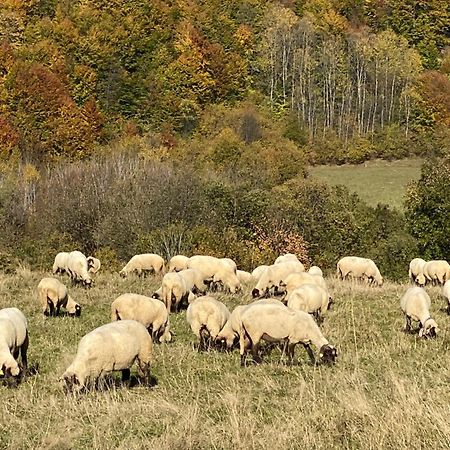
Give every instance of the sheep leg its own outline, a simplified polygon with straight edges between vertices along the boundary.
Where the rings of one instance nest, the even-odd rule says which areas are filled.
[[[404,332],[407,333],[409,333],[411,330],[411,319],[410,317],[406,315],[405,318]]]
[[[255,340],[251,347],[252,356],[255,363],[257,364],[261,363],[262,359],[260,355],[259,354],[260,343],[260,339],[255,339]]]
[[[446,309],[447,314],[450,315],[450,302],[449,302]]]
[[[243,367],[245,366],[246,354],[251,345],[251,341],[246,334],[245,330],[241,331],[239,336],[240,354],[240,366]]]
[[[123,369],[121,370],[122,378],[122,384],[129,386],[130,382],[130,378],[131,372],[129,368],[125,369]]]
[[[138,375],[140,379],[143,384],[148,385],[149,383],[150,371],[149,373],[150,366],[148,363],[144,363],[140,361],[138,361]]]
[[[287,354],[289,361],[290,364],[293,364],[294,360],[295,344],[293,343],[287,343]]]
[[[54,314],[54,306],[53,301],[49,298],[47,296],[47,302],[48,312],[46,308],[46,311],[43,313],[48,316],[53,316]]]
[[[312,363],[313,364],[317,363],[316,362],[315,358],[314,353],[309,344],[303,344],[305,348]]]
[[[21,347],[20,351],[22,366],[21,378],[25,378],[28,368],[27,357],[27,353],[29,342],[28,331],[27,333],[24,342]]]

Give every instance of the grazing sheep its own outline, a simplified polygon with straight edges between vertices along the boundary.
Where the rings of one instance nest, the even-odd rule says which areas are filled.
[[[319,266],[311,266],[308,271],[309,274],[317,276],[323,277],[323,273]]]
[[[52,270],[53,274],[63,274],[68,271],[68,263],[69,253],[67,252],[59,252],[55,257],[53,268]]]
[[[162,284],[161,288],[162,288],[161,296],[169,314],[172,309],[176,312],[179,311],[183,303],[184,302],[188,303],[188,298],[190,290],[188,289],[187,284],[185,280],[179,273],[175,272],[170,272],[163,276]]]
[[[143,324],[151,335],[154,342],[156,341],[163,342],[170,342],[171,340],[169,317],[166,307],[161,301],[142,295],[131,293],[127,293],[120,296],[114,300],[111,306],[111,321],[124,320],[135,320]]]
[[[213,284],[219,284],[223,286],[233,294],[241,291],[241,284],[237,276],[234,272],[230,271],[228,267],[219,271],[214,274],[213,279]]]
[[[88,262],[86,256],[82,252],[78,251],[74,251],[69,253],[67,265],[67,269],[70,275],[71,279],[73,283],[82,283],[86,287],[92,287],[92,280],[89,273],[88,266]]]
[[[321,285],[321,287],[325,287],[323,286],[324,281],[322,277],[318,276],[312,275],[306,272],[300,272],[292,273],[287,276],[284,281],[285,283],[285,289],[286,293],[285,300],[288,300],[292,291],[304,284],[312,284]]]
[[[254,281],[252,274],[246,271],[241,270],[237,270],[236,274],[241,284],[244,283],[249,283]]]
[[[100,260],[94,257],[90,256],[87,258],[88,264],[88,271],[93,274],[95,274],[100,270],[101,264]]]
[[[423,267],[423,273],[427,282],[431,282],[433,284],[444,284],[446,280],[450,279],[450,266],[448,262],[444,260],[433,260],[425,263]]]
[[[25,376],[27,369],[27,352],[29,341],[27,327],[27,321],[23,313],[18,308],[5,308],[0,310],[0,368],[4,373],[6,378],[14,377],[18,377],[20,373]],[[22,369],[20,369],[17,360],[18,356],[20,351]]]
[[[251,274],[253,278],[257,281],[259,280],[263,273],[269,266],[267,265],[263,265],[256,267],[252,272]]]
[[[371,259],[351,256],[347,256],[339,260],[337,264],[337,274],[339,278],[343,279],[350,277],[366,281],[370,284],[376,283],[380,287],[383,283],[383,279],[375,263]]]
[[[133,256],[119,273],[121,276],[125,277],[134,271],[138,276],[145,275],[150,272],[155,272],[153,273],[158,274],[164,271],[164,261],[162,257],[156,254],[139,254]]]
[[[224,261],[218,258],[212,256],[202,255],[196,255],[188,259],[188,268],[195,269],[204,274],[207,279],[212,279],[214,275],[220,271],[224,270],[228,270],[229,272],[234,273],[229,262]]]
[[[246,353],[250,347],[255,362],[260,362],[258,351],[261,339],[271,342],[286,342],[288,358],[292,361],[294,356],[295,345],[299,343],[303,344],[312,362],[315,363],[314,353],[310,347],[311,343],[319,349],[320,361],[324,363],[331,363],[335,361],[337,354],[336,350],[323,335],[313,318],[304,311],[296,311],[281,304],[258,304],[242,312],[239,334],[241,366],[245,365]]]
[[[442,294],[443,292],[443,296],[447,299],[447,306],[446,311],[450,316],[450,280],[447,280],[444,284]]]
[[[115,371],[122,371],[122,382],[130,380],[130,369],[136,359],[138,363],[138,374],[144,383],[149,383],[149,367],[151,359],[153,343],[151,337],[143,324],[133,320],[123,320],[98,327],[83,337],[79,343],[77,353],[72,363],[62,375],[61,380],[65,381],[66,387],[69,391],[74,390],[78,393],[90,381],[94,381],[103,375]]]
[[[42,278],[37,287],[38,297],[42,307],[43,314],[47,316],[59,316],[60,308],[62,307],[66,309],[69,315],[76,316],[81,316],[81,306],[71,298],[65,285],[55,278],[47,277],[49,278]]]
[[[237,270],[237,266],[235,262],[235,261],[230,258],[219,258],[220,261],[228,267],[236,274]]]
[[[420,258],[415,258],[410,262],[409,269],[409,277],[413,283],[415,283],[419,285],[420,286],[424,286],[426,282],[426,280],[423,271],[426,261]]]
[[[204,281],[207,277],[199,271],[195,269],[185,269],[178,272],[179,275],[184,278],[188,290],[196,293],[200,293],[205,294],[207,289],[207,287]]]
[[[207,349],[211,344],[215,342],[217,336],[227,321],[230,315],[228,308],[224,304],[210,296],[205,296],[203,297],[199,297],[189,304],[186,314],[187,321],[191,328],[192,332],[196,335],[199,340],[199,351]]]
[[[291,273],[300,272],[304,272],[304,266],[300,262],[296,262],[288,262],[276,264],[268,267],[263,273],[259,279],[255,287],[252,291],[253,298],[266,296],[273,287],[276,293],[281,286],[285,286],[285,280]]]
[[[286,254],[278,257],[277,257],[274,263],[274,264],[278,264],[288,262],[300,262],[295,254],[289,253]]]
[[[171,258],[168,265],[168,272],[179,272],[179,271],[187,269],[187,265],[189,258],[183,255],[176,255]]]
[[[153,293],[151,297],[155,299],[162,300],[162,287],[159,288]]]
[[[258,304],[268,304],[270,303],[281,304],[280,300],[272,298],[266,298],[268,299],[256,300],[249,304],[245,305],[239,305],[234,308],[224,326],[216,338],[216,344],[218,345],[225,346],[229,349],[238,344],[241,319],[242,312],[248,308]]]
[[[429,310],[431,303],[430,297],[422,287],[413,287],[408,289],[401,299],[400,304],[402,310],[405,314],[405,320],[404,331],[409,332],[411,329],[411,320],[419,321],[420,323],[419,337],[436,337],[439,331],[437,324],[430,316]]]
[[[315,284],[303,284],[291,292],[287,304],[287,306],[293,309],[304,311],[313,315],[317,322],[322,322],[324,312],[330,308],[332,301],[327,291],[321,287]]]

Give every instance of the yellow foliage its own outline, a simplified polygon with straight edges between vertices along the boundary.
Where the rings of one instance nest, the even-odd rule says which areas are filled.
[[[22,168],[22,178],[25,183],[35,182],[39,180],[40,178],[40,174],[39,172],[34,165],[27,163]]]

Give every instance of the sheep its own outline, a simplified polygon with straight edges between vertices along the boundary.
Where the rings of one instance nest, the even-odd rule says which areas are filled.
[[[92,287],[92,280],[89,273],[88,268],[88,262],[86,256],[82,252],[78,251],[73,251],[69,253],[67,265],[67,269],[69,273],[73,283],[82,283],[86,287]]]
[[[66,308],[69,315],[79,317],[81,314],[81,306],[76,302],[72,298],[68,293],[67,287],[57,279],[49,277],[41,279],[37,287],[38,297],[42,307],[43,314],[47,316],[58,316],[61,307]]]
[[[252,291],[252,295],[254,298],[266,295],[274,287],[277,292],[281,286],[286,284],[284,280],[292,273],[297,272],[304,272],[304,266],[299,262],[290,262],[280,263],[268,267],[263,273],[259,279],[255,287]]]
[[[266,298],[268,299],[256,300],[249,304],[245,305],[239,305],[234,308],[229,317],[227,321],[216,338],[216,344],[221,346],[225,346],[229,349],[238,343],[241,318],[242,312],[253,305],[270,303],[281,304],[280,300],[273,298]]]
[[[434,284],[444,284],[446,280],[450,279],[450,266],[448,262],[444,260],[433,260],[425,263],[423,267],[423,273],[427,282],[430,282]]]
[[[151,360],[153,344],[151,337],[144,325],[134,320],[121,320],[116,322],[106,324],[95,329],[87,334],[80,340],[75,358],[60,379],[65,382],[66,390],[79,392],[85,387],[89,381],[94,381],[104,374],[120,370],[122,374],[122,382],[129,382],[130,376],[130,369],[136,359],[138,364],[138,375],[146,385],[149,380],[149,368]]]
[[[328,340],[324,337],[314,319],[307,313],[303,311],[297,311],[280,304],[259,304],[242,311],[239,335],[241,366],[245,365],[246,352],[250,347],[255,362],[260,362],[258,351],[261,339],[271,342],[286,342],[288,358],[292,361],[294,356],[295,345],[299,343],[303,344],[312,362],[316,363],[314,353],[310,347],[311,343],[319,349],[319,356],[322,363],[333,363],[338,355],[335,347],[329,344]]]
[[[311,266],[308,271],[309,274],[323,277],[323,273],[319,266]]]
[[[55,258],[52,270],[53,274],[63,274],[68,271],[67,269],[69,254],[68,252],[59,252],[55,257]]]
[[[182,270],[187,269],[187,265],[189,258],[183,255],[176,255],[171,258],[168,265],[168,272],[178,272]]]
[[[376,284],[380,287],[383,283],[383,279],[375,263],[371,259],[352,256],[347,256],[339,260],[337,264],[337,276],[342,279],[349,277],[365,280],[371,284]]]
[[[202,296],[204,297],[199,297],[189,304],[186,314],[187,321],[191,328],[192,332],[196,335],[199,340],[199,351],[207,349],[210,345],[216,341],[217,336],[227,321],[230,315],[228,308],[224,304],[210,296]]]
[[[87,257],[88,265],[88,271],[93,274],[95,274],[100,270],[101,264],[100,260],[92,256],[88,256],[90,257]]]
[[[20,373],[22,377],[26,374],[27,368],[27,351],[29,343],[27,321],[24,315],[19,309],[14,307],[10,308],[5,308],[0,310],[0,368],[4,373],[6,378],[18,377]],[[20,353],[21,359],[21,369],[19,366],[17,359]]]
[[[232,269],[230,264],[218,258],[210,256],[204,255],[195,255],[189,259],[187,266],[191,269],[195,269],[203,273],[206,278],[211,279],[218,272],[222,270],[227,270],[232,273],[234,273]]]
[[[405,315],[405,320],[404,331],[408,333],[411,329],[411,320],[419,321],[420,323],[419,337],[436,337],[439,331],[437,324],[430,316],[429,310],[431,303],[430,297],[422,287],[410,287],[401,299],[400,304],[401,308]]]
[[[286,305],[292,309],[304,311],[313,315],[317,322],[323,322],[323,313],[330,308],[332,301],[327,291],[321,287],[315,284],[303,284],[291,292]]]
[[[161,296],[169,314],[173,307],[174,312],[179,311],[179,310],[183,302],[187,302],[190,290],[188,289],[187,284],[185,280],[179,273],[175,272],[170,272],[165,274],[162,281],[162,287]]]
[[[220,261],[227,266],[236,274],[237,270],[237,266],[234,260],[233,260],[229,258],[219,258]]]
[[[162,287],[160,287],[152,294],[151,298],[157,299],[161,301],[162,301],[163,297],[162,296]],[[188,304],[195,300],[196,296],[192,291],[190,291],[187,298]]]
[[[153,341],[166,342],[170,342],[171,338],[169,316],[166,307],[161,301],[142,295],[131,293],[127,293],[120,296],[113,301],[111,307],[111,321],[124,320],[135,320],[143,324],[152,336]]]
[[[291,292],[302,285],[307,284],[315,284],[320,286],[326,290],[325,282],[321,276],[312,275],[306,272],[295,272],[297,273],[292,273],[287,276],[284,281],[285,285],[285,289],[286,293],[285,300],[288,300]]]
[[[419,285],[420,286],[424,286],[426,282],[425,276],[424,276],[423,272],[424,266],[426,263],[426,261],[420,258],[415,258],[410,262],[409,269],[409,277],[413,283],[415,283]]]
[[[300,262],[295,254],[289,253],[287,253],[276,258],[274,264],[278,264],[288,262]]]
[[[119,273],[123,277],[127,276],[134,271],[137,275],[141,276],[153,271],[156,275],[164,271],[164,261],[162,257],[156,254],[149,253],[147,254],[142,254],[134,255],[123,268]]]
[[[259,280],[263,273],[269,266],[267,265],[263,265],[256,267],[252,272],[251,274],[253,278],[257,281]]]
[[[184,278],[188,290],[196,293],[200,293],[205,294],[208,286],[204,283],[205,278],[206,278],[204,274],[199,271],[195,269],[185,269],[178,272],[179,275]]]
[[[244,283],[249,283],[254,281],[254,278],[251,273],[241,270],[237,270],[236,274],[241,284]]]
[[[450,316],[450,280],[447,280],[444,284],[442,294],[443,292],[443,296],[447,299],[447,306],[446,311]]]
[[[213,283],[222,285],[233,294],[241,291],[241,284],[236,274],[231,271],[228,268],[217,271],[213,277]]]

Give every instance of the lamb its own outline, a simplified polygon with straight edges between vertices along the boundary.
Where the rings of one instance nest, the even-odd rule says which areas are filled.
[[[311,266],[308,271],[309,274],[317,276],[323,277],[323,273],[319,266]]]
[[[179,271],[187,269],[187,265],[189,258],[183,255],[174,255],[170,260],[168,266],[168,272],[179,272]]]
[[[162,299],[169,313],[172,309],[172,301],[173,303],[173,309],[176,313],[180,308],[183,302],[188,302],[188,298],[190,290],[188,289],[187,284],[185,280],[179,273],[175,272],[170,272],[163,276],[161,289],[162,287],[161,295]]]
[[[86,287],[92,287],[92,280],[89,273],[88,268],[88,262],[86,256],[82,252],[78,251],[73,251],[69,253],[67,265],[68,274],[69,273],[73,283],[82,283]]]
[[[27,325],[27,321],[24,315],[19,309],[13,307],[11,308],[5,308],[0,310],[0,368],[4,373],[6,378],[22,376],[26,375],[27,367],[27,351],[29,343]],[[21,369],[19,366],[17,359],[20,353],[21,359]]]
[[[66,271],[68,274],[68,263],[69,253],[67,252],[59,252],[55,257],[55,258],[52,270],[53,274],[64,274]]]
[[[149,368],[151,360],[153,344],[151,337],[143,324],[133,320],[121,320],[116,322],[106,324],[95,329],[84,336],[79,343],[76,356],[61,378],[65,382],[67,390],[79,392],[85,387],[89,381],[95,381],[104,374],[120,370],[122,374],[122,382],[129,382],[130,376],[130,369],[136,359],[138,364],[138,375],[146,385],[149,380]]]
[[[327,291],[321,287],[315,284],[303,284],[291,292],[287,304],[287,306],[293,309],[304,311],[310,314],[312,314],[318,323],[323,321],[323,314],[330,308],[332,301]]]
[[[255,287],[252,291],[252,295],[254,298],[263,296],[268,294],[273,287],[277,292],[281,286],[286,284],[285,283],[286,278],[292,273],[297,272],[304,272],[304,266],[299,262],[288,262],[284,263],[281,263],[270,266],[265,270],[259,279]]]
[[[447,306],[446,311],[450,316],[450,280],[447,280],[444,284],[442,294],[443,292],[443,296],[447,299]]]
[[[66,308],[69,315],[80,317],[81,313],[81,306],[76,302],[72,298],[68,293],[67,287],[57,279],[49,277],[47,278],[42,278],[37,287],[38,297],[42,307],[43,314],[47,316],[58,316],[61,307]]]
[[[420,286],[424,286],[426,282],[425,276],[424,276],[423,272],[424,266],[426,263],[426,261],[420,258],[415,258],[410,262],[409,269],[409,277],[413,283],[415,283],[419,285]]]
[[[191,328],[192,332],[196,335],[199,340],[199,351],[207,349],[211,344],[215,342],[218,335],[230,316],[230,313],[228,309],[224,304],[210,296],[204,296],[196,299],[188,306],[186,314],[187,321]]]
[[[351,256],[347,256],[339,260],[337,264],[337,274],[339,278],[343,279],[350,277],[367,281],[370,284],[376,284],[380,287],[383,283],[383,279],[375,263],[371,259]]]
[[[120,296],[114,300],[111,306],[111,321],[124,320],[135,320],[143,324],[151,335],[153,342],[157,341],[161,342],[170,342],[171,338],[169,316],[166,307],[161,301],[142,295],[131,293],[127,293]]]
[[[300,262],[295,254],[289,253],[287,253],[276,258],[274,264],[278,264],[288,262]]]
[[[446,280],[450,279],[450,266],[448,262],[444,260],[433,260],[425,263],[423,267],[423,273],[427,282],[430,282],[434,284],[439,284],[443,285]]]
[[[164,271],[164,261],[162,257],[156,254],[141,254],[133,256],[119,273],[123,278],[134,272],[139,276],[144,275],[150,272],[155,272],[153,273],[158,274]]]
[[[310,347],[311,343],[319,349],[319,355],[321,363],[333,363],[338,355],[335,347],[329,344],[328,340],[324,337],[314,319],[304,311],[297,311],[280,304],[258,304],[242,312],[239,335],[241,366],[245,365],[246,352],[250,347],[255,362],[260,362],[258,351],[261,339],[271,342],[286,342],[288,358],[292,361],[294,356],[295,345],[299,343],[303,344],[312,362],[316,363],[314,353]]]
[[[95,274],[100,270],[101,264],[100,260],[92,256],[88,256],[90,257],[87,257],[88,265],[88,271],[93,274]]]
[[[263,265],[256,267],[252,272],[251,274],[253,278],[257,281],[259,280],[263,273],[269,266],[267,265]]]
[[[254,281],[252,274],[246,271],[241,270],[237,270],[236,274],[241,284],[244,283],[249,283]]]
[[[408,333],[411,329],[411,320],[419,321],[420,323],[419,337],[436,337],[439,331],[437,324],[430,316],[429,310],[431,303],[430,297],[422,287],[413,287],[408,289],[401,299],[400,304],[401,308],[405,314],[405,320],[404,331]]]

